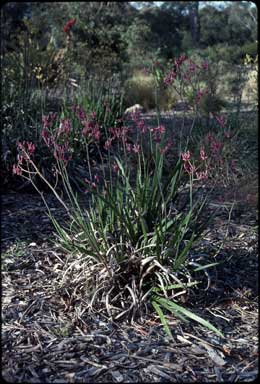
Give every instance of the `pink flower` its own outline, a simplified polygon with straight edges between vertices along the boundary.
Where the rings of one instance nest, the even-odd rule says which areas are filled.
[[[184,163],[184,167],[185,171],[189,174],[193,174],[191,173],[196,172],[196,168],[188,161]]]
[[[201,98],[204,94],[204,92],[200,90],[198,90],[196,94],[196,95],[195,99],[197,103],[201,100]]]
[[[159,143],[161,140],[162,135],[166,132],[165,126],[161,125],[157,127],[151,129],[152,134],[153,132],[153,137],[156,142]]]
[[[18,142],[18,148],[22,151],[28,152],[30,157],[32,155],[33,155],[35,151],[35,145],[33,143],[24,141],[22,142],[24,143]]]
[[[180,55],[179,58],[178,57],[175,61],[175,63],[177,70],[178,70],[183,63],[183,62],[187,60],[187,57],[184,55]]]
[[[121,136],[121,129],[116,127],[111,127],[110,129],[109,127],[109,131],[112,136],[113,139],[117,139],[115,138],[119,139]]]
[[[132,151],[132,147],[130,143],[126,143],[126,150],[127,152],[131,152]]]
[[[222,147],[222,143],[216,140],[213,140],[211,143],[210,147],[213,154],[216,155],[219,153]]]
[[[22,174],[22,172],[19,166],[18,166],[14,164],[13,163],[13,167],[12,170],[13,174],[20,175]]]
[[[119,170],[119,167],[117,163],[114,163],[112,167],[113,170],[116,174]]]
[[[76,109],[74,109],[76,113],[79,120],[84,121],[87,117],[85,110],[84,111],[83,107],[78,106],[74,107]]]
[[[182,159],[184,162],[188,162],[190,159],[190,152],[188,149],[188,151],[181,154],[182,158]]]
[[[204,149],[201,148],[200,151],[200,157],[202,161],[203,159],[203,161],[207,159],[207,157],[205,153]]]
[[[158,132],[162,135],[163,134],[164,134],[166,130],[165,127],[166,126],[161,125],[157,127]]]
[[[176,78],[177,74],[176,73],[174,70],[172,70],[165,76],[164,81],[164,83],[167,85],[171,85]]]
[[[67,142],[66,141],[64,145],[60,145],[56,143],[54,143],[54,155],[55,159],[63,161],[65,165],[65,167],[70,159],[71,161],[71,156],[68,156],[68,151],[69,143]]]
[[[50,136],[50,134],[48,130],[44,128],[41,133],[41,136],[45,143],[49,148],[50,144],[51,146],[52,140]]]
[[[133,146],[133,152],[136,153],[140,153],[140,145],[135,143]]]
[[[63,134],[68,134],[71,130],[71,126],[70,121],[69,119],[62,119],[60,124],[58,133],[59,135],[65,133]]]
[[[86,178],[84,180],[89,186],[90,184],[92,188],[95,189],[97,188],[97,184],[94,182],[92,182]],[[90,191],[86,190],[85,193],[86,191],[86,193]],[[97,176],[96,174],[95,176]]]
[[[49,138],[49,131],[47,129],[43,129],[41,133],[42,138],[45,139]]]
[[[207,140],[209,143],[214,140],[214,136],[212,134],[208,133],[205,137],[206,138],[206,142]]]
[[[198,180],[200,180],[207,179],[208,177],[207,171],[203,171],[199,172],[196,172],[196,176]]]
[[[82,133],[84,136],[88,136],[91,132],[93,128],[93,122],[89,121],[86,121],[84,125],[85,125],[85,126],[82,131]]]
[[[126,140],[127,136],[128,132],[129,134],[130,128],[126,126],[122,126],[121,129],[121,136],[123,140]]]
[[[96,173],[94,176],[94,180],[98,183],[100,182],[100,178]]]
[[[226,121],[224,117],[222,116],[215,116],[216,119],[220,126],[223,128],[225,127]]]
[[[35,151],[35,145],[33,143],[29,142],[27,142],[27,146],[29,154],[29,155],[33,155],[33,154]]]
[[[109,150],[112,144],[112,140],[114,139],[110,138],[106,140],[104,147],[106,150]]]
[[[48,116],[42,116],[42,120],[43,126],[44,128],[48,128],[49,126],[49,121]]]
[[[141,133],[145,133],[145,132],[147,128],[145,124],[145,122],[143,119],[137,122],[137,127],[140,129]]]
[[[24,150],[25,148],[25,141],[22,142],[24,143],[18,142],[18,147],[20,150]]]
[[[101,136],[101,132],[98,124],[97,123],[92,131],[92,134],[95,140],[98,141],[99,141]]]
[[[43,126],[44,128],[48,128],[53,125],[53,124],[55,121],[57,117],[57,113],[54,113],[52,112],[47,115],[48,116],[44,115],[42,116],[42,120]]]

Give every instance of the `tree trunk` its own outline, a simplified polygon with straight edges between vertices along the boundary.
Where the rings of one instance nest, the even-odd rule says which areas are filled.
[[[195,46],[198,46],[200,41],[200,28],[199,9],[199,1],[195,2],[192,2],[191,6],[190,7],[190,14],[189,12],[190,20],[190,24],[192,41]]]

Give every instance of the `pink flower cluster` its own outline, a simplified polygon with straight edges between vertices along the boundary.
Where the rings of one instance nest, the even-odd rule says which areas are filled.
[[[201,148],[200,151],[200,157],[202,161],[204,161],[209,157],[207,157],[203,148]]]
[[[94,177],[94,181],[91,181],[86,178],[85,179],[86,184],[90,186],[93,189],[97,189],[98,184],[100,183],[100,179],[99,175],[95,174]],[[88,192],[88,189],[85,191]]]
[[[107,139],[104,145],[104,147],[107,151],[108,150],[111,148],[112,144],[113,138],[112,139],[111,137]]]
[[[177,74],[173,68],[165,77],[164,79],[164,83],[167,85],[171,85],[176,78]]]
[[[80,121],[84,121],[87,117],[87,115],[84,109],[83,108],[83,107],[77,105],[73,105],[72,108],[73,111],[77,116]]]
[[[188,149],[188,151],[181,154],[182,158],[182,159],[184,162],[188,162],[190,159],[190,152]]]
[[[175,61],[174,62],[177,69],[178,70],[184,62],[188,59],[186,55],[180,55],[179,58],[175,59]]]
[[[109,128],[109,132],[110,132],[112,140],[118,139],[119,140],[125,141],[129,132],[129,128],[125,126],[121,126],[123,127],[113,127]]]
[[[67,141],[64,142],[64,135],[68,135],[71,131],[72,127],[71,126],[71,121],[66,118],[60,120],[59,128],[55,130],[51,130],[55,121],[57,120],[57,114],[50,113],[48,116],[43,116],[42,120],[43,124],[43,128],[41,134],[41,136],[48,148],[53,147],[53,154],[55,159],[64,161],[65,166],[67,166],[68,162],[72,158],[69,154],[69,142]],[[61,137],[62,144],[59,143]]]
[[[207,140],[210,145],[210,149],[212,154],[215,156],[219,156],[222,147],[222,143],[216,139],[213,135],[209,134],[206,137]]]
[[[93,138],[97,143],[100,139],[101,135],[100,127],[99,124],[94,121],[85,121],[83,130],[82,131],[83,136]]]
[[[191,174],[196,171],[195,167],[191,164],[190,160],[190,156],[191,156],[189,149],[188,151],[181,154],[183,162],[184,162],[184,167],[185,171],[189,174]]]
[[[208,177],[208,173],[207,168],[203,171],[198,171],[196,167],[192,165],[190,161],[191,157],[190,151],[188,149],[188,151],[181,154],[183,162],[184,162],[184,168],[186,172],[190,175],[194,173],[195,173],[197,179],[200,180],[207,179]],[[205,161],[207,158],[207,157],[203,148],[201,148],[200,151],[200,156],[201,160]]]
[[[70,154],[69,156],[69,144],[70,143],[66,142],[62,145],[60,145],[56,143],[54,143],[54,155],[55,159],[60,160],[64,162],[65,166],[67,166],[68,162],[72,158]]]
[[[200,180],[208,179],[208,174],[207,170],[204,171],[196,172],[196,177],[199,181]]]
[[[160,143],[161,141],[162,136],[165,132],[166,131],[165,126],[161,125],[160,126],[153,128],[151,128],[151,132],[153,133],[153,138],[155,142]]]
[[[49,128],[53,126],[53,124],[57,119],[57,113],[54,113],[52,112],[47,115],[43,115],[42,118],[42,123],[44,128]]]
[[[35,144],[34,144],[30,142],[23,141],[23,143],[19,142],[18,143],[18,147],[20,150],[25,152],[29,154],[29,156],[32,156],[34,154],[35,150]]]
[[[142,119],[138,121],[137,122],[137,126],[138,128],[141,132],[143,134],[146,132],[147,128],[147,127],[144,120]]]
[[[205,92],[200,90],[198,90],[196,94],[196,95],[195,99],[196,103],[199,103],[202,97],[204,96]]]
[[[215,115],[215,118],[218,123],[221,127],[222,128],[224,128],[226,124],[226,118],[225,120],[224,116],[219,116]]]
[[[18,164],[13,164],[13,170],[12,168],[13,174],[20,175],[22,174],[22,170],[21,167],[24,161],[28,162],[30,160],[30,156],[32,156],[35,152],[35,148],[36,150],[35,144],[34,144],[30,142],[24,141],[21,143],[22,142],[18,142],[18,145],[19,153],[17,157],[18,161]]]
[[[41,136],[47,146],[48,146],[49,148],[52,143],[52,139],[48,130],[49,129],[44,128],[41,133]]]
[[[58,135],[65,134],[69,134],[71,131],[71,124],[69,119],[62,119],[60,123],[59,129],[58,131]]]

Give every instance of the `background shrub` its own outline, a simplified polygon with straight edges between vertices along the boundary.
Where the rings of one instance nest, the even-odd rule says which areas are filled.
[[[130,79],[125,82],[125,100],[126,106],[130,106],[136,104],[141,104],[146,111],[156,108],[155,92],[156,86],[156,82],[153,76],[144,74],[142,71],[136,71]],[[161,87],[158,92],[158,103],[161,110],[168,110],[172,108],[176,100],[175,96],[168,89]]]

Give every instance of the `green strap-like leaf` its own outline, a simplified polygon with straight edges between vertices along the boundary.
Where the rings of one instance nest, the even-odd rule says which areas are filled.
[[[151,303],[158,314],[160,318],[162,324],[164,328],[166,333],[169,337],[173,339],[173,337],[169,327],[167,323],[167,321],[159,305],[154,301],[151,302]]]
[[[224,336],[220,331],[207,321],[199,316],[195,314],[183,307],[177,304],[172,301],[166,300],[167,299],[157,297],[156,300],[158,302],[162,305],[166,303],[168,308],[172,308],[172,312],[175,313],[176,311],[181,313],[193,320],[201,324],[214,332],[219,336],[224,338]]]

